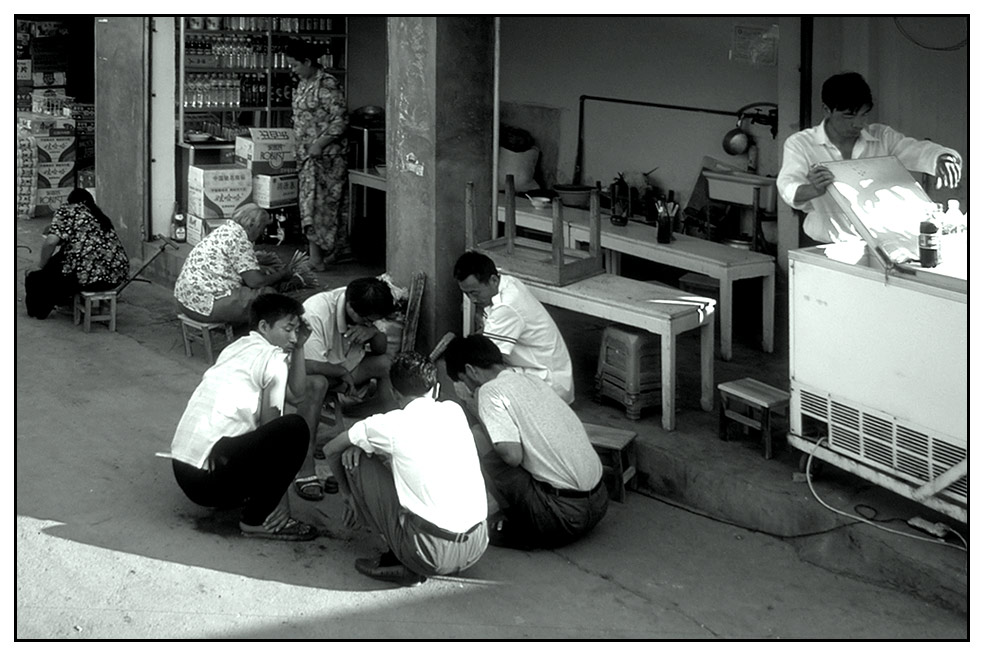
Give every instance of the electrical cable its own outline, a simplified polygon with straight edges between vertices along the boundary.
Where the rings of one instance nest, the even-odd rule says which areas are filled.
[[[921,42],[911,35],[902,25],[900,17],[894,17],[893,20],[896,27],[903,36],[915,45],[928,50],[937,51],[954,51],[964,47],[969,43],[969,38],[965,38],[956,44],[949,46],[932,46]]]
[[[817,449],[826,438],[822,436],[817,440],[813,449],[809,454],[806,465],[806,481],[813,496],[822,506],[835,513],[893,534],[917,540],[954,548],[969,553],[969,548],[963,536],[948,526],[944,525],[947,530],[953,532],[963,543],[963,547],[949,543],[942,539],[929,538],[891,529],[859,516],[834,508],[822,500],[814,489],[810,475],[812,462]]]

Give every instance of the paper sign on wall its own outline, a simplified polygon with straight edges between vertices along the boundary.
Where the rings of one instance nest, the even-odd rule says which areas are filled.
[[[733,31],[732,47],[730,51],[730,60],[768,66],[775,66],[777,62],[778,30],[778,24],[767,27],[746,25],[735,25]]]

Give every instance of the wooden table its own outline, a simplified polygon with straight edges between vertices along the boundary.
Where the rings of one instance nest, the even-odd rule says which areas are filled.
[[[721,330],[721,358],[727,360],[732,359],[733,283],[741,279],[762,278],[762,351],[769,353],[774,351],[775,293],[775,261],[773,257],[678,233],[672,234],[675,240],[667,245],[656,242],[656,227],[632,221],[622,227],[613,225],[603,217],[601,237],[601,246],[605,253],[606,270],[613,274],[620,274],[620,254],[627,254],[650,261],[709,276],[719,281],[720,293],[719,307]],[[516,198],[516,222],[518,226],[539,231],[550,231],[551,211],[534,209],[527,199]],[[563,218],[568,230],[568,247],[575,248],[579,242],[586,242],[588,235],[588,212],[581,209],[563,207]],[[499,219],[504,222],[504,207],[499,206]]]
[[[675,429],[676,338],[679,333],[700,328],[700,340],[701,408],[707,411],[713,410],[714,400],[713,360],[714,354],[714,321],[715,303],[713,299],[694,296],[676,289],[605,273],[560,287],[525,279],[521,275],[517,275],[537,299],[544,304],[566,309],[649,331],[660,336],[661,361],[662,427],[667,430]],[[464,295],[464,334],[471,334],[474,309],[468,297]]]
[[[348,227],[349,235],[351,235],[354,220],[353,213],[353,203],[354,199],[353,192],[354,186],[358,186],[385,191],[387,190],[387,182],[386,177],[378,174],[375,168],[365,169],[353,169],[348,169]],[[364,211],[365,201],[363,201],[363,213]]]

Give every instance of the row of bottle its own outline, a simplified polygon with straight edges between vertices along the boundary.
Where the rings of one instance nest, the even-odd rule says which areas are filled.
[[[322,52],[323,54],[318,60],[318,64],[327,69],[331,69],[337,66],[344,66],[340,59],[331,50],[333,41],[329,38],[323,38],[319,39],[309,39],[305,40],[315,52]],[[277,69],[288,69],[290,68],[285,51],[287,42],[282,40],[275,40],[273,45],[272,68]]]
[[[265,68],[268,62],[267,51],[267,42],[266,37],[251,35],[224,36],[204,34],[200,35],[189,35],[185,42],[185,53],[188,64],[199,66],[218,68]]]
[[[265,107],[268,102],[267,96],[268,80],[266,75],[261,73],[236,74],[232,73],[210,73],[208,74],[189,74],[186,81],[184,103],[185,109],[224,109],[246,107]],[[289,75],[280,73],[272,76],[269,102],[272,107],[290,107],[293,98],[294,83]]]
[[[333,27],[333,19],[329,17],[278,17],[256,16],[191,16],[186,18],[185,25],[188,30],[220,30],[260,32],[265,31],[296,33],[304,32],[311,33],[321,33],[330,32]]]

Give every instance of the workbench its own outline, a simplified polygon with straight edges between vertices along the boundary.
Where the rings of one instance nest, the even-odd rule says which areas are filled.
[[[676,388],[677,334],[700,328],[701,408],[712,412],[714,404],[714,379],[713,375],[715,303],[713,299],[694,296],[674,288],[622,277],[614,274],[605,273],[562,286],[556,286],[526,279],[521,275],[515,275],[541,303],[585,314],[652,332],[660,337],[662,417],[662,427],[667,430],[675,429],[675,396]],[[463,296],[464,303],[463,318],[465,336],[471,333],[475,308],[467,296]]]
[[[721,358],[727,361],[732,358],[733,300],[733,282],[744,279],[762,278],[762,350],[770,354],[774,348],[775,296],[775,262],[773,257],[765,254],[738,249],[722,244],[678,233],[673,234],[673,242],[666,244],[656,242],[656,227],[632,221],[625,226],[615,226],[602,217],[601,247],[604,251],[606,272],[620,274],[620,254],[627,254],[649,261],[705,275],[718,280],[720,293],[719,307],[721,335]],[[550,233],[552,225],[551,211],[534,209],[528,200],[516,197],[516,223],[519,227]],[[563,217],[566,230],[567,247],[574,248],[588,239],[588,211],[564,206]],[[500,202],[498,215],[500,221],[504,221],[505,207]]]

